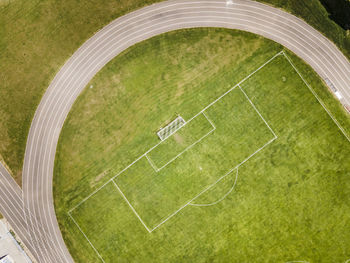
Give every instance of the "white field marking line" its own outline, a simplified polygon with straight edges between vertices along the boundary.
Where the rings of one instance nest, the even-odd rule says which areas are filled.
[[[230,170],[216,181],[212,184],[210,185],[198,194],[184,205],[182,206],[177,210],[169,216],[159,224],[151,230],[151,232],[156,229],[167,221],[179,212],[197,198],[210,189],[220,181],[228,175],[233,171],[238,168],[252,157],[263,149],[272,142],[277,139],[275,137],[268,142],[249,156],[243,161],[239,164]]]
[[[344,262],[345,263],[349,263],[350,261],[350,259],[349,259]]]
[[[105,262],[101,255],[100,255],[98,251],[93,245],[86,235],[80,227],[73,217],[70,213],[69,211],[68,213],[69,217],[70,217],[79,230],[83,235],[86,239],[90,245],[97,254],[99,258],[100,258],[102,262]]]
[[[151,232],[149,228],[146,225],[139,215],[134,208],[130,203],[127,198],[126,198],[124,194],[115,182],[116,181],[112,180],[115,186],[123,197],[131,209],[140,221],[145,228],[146,228],[149,233]]]
[[[200,207],[212,206],[217,204],[222,201],[232,192],[235,187],[238,177],[238,166],[236,169],[236,175],[233,185],[230,189],[223,197],[216,201],[212,203],[206,204],[201,204],[191,203],[188,205]]]
[[[189,146],[184,150],[174,157],[169,161],[157,170],[159,171],[166,167],[167,166],[178,158],[184,153],[189,150],[194,146],[200,142],[217,129],[214,126],[208,133],[203,136],[198,140]]]
[[[237,86],[240,87],[240,84],[246,80],[258,71],[267,64],[277,57],[277,56],[282,55],[283,51],[283,50],[276,54],[257,69],[251,73],[238,83],[215,100],[208,105],[195,115],[191,118],[182,126],[169,136],[153,147],[144,154],[155,171],[157,172],[161,170],[176,159],[186,151],[188,150],[203,139],[213,132],[216,128],[212,121],[210,120],[204,112],[206,110],[212,106],[217,102],[236,88]],[[188,147],[183,151],[168,162],[160,168],[159,168],[155,165],[153,161],[149,160],[152,159],[146,155],[164,141],[170,137],[176,132],[187,125],[187,124],[200,115],[201,114],[203,114],[208,121],[212,126],[214,129],[212,130],[197,141],[193,144]],[[274,135],[277,139],[277,137],[265,120],[257,110],[254,105],[243,91],[244,94],[262,119]],[[115,177],[119,175],[120,173],[119,174],[115,176]]]
[[[148,156],[146,153],[145,156],[152,167],[155,171],[156,172],[160,171],[159,170],[158,168]]]
[[[283,50],[281,50],[281,51],[277,53],[272,57],[265,62],[255,70],[247,76],[244,78],[230,89],[223,94],[207,106],[189,120],[181,128],[185,127],[188,123],[204,111],[214,104],[223,97],[229,93],[233,90],[240,84],[246,80],[276,58],[278,56],[283,54]],[[69,212],[71,212],[79,206],[97,192],[105,186],[115,178],[121,174],[130,167],[134,164],[151,151],[161,143],[164,141],[161,141],[155,145],[143,154],[136,159],[122,170],[90,194],[81,201],[79,203],[69,210]]]
[[[138,214],[134,208],[121,190],[117,185],[113,179],[112,180],[114,184],[129,206],[140,221],[150,234],[153,230],[155,230],[156,229],[178,213],[180,211],[188,205],[194,205],[190,203],[195,200],[197,198],[202,194],[207,191],[215,185],[229,174],[236,169],[237,172],[235,181],[233,186],[229,192],[225,195],[223,199],[231,192],[236,184],[236,183],[238,176],[238,170],[239,166],[246,162],[248,160],[253,156],[259,152],[268,145],[274,141],[277,137],[265,120],[262,116],[256,109],[255,107],[254,107],[257,112],[259,115],[263,120],[269,129],[270,129],[274,136],[274,138],[272,139],[248,157],[235,167],[233,168],[227,173],[223,176],[218,179],[217,181],[210,185],[197,195],[184,205],[174,212],[151,230],[148,228],[142,219]],[[208,134],[214,131],[216,128],[212,121],[207,116],[204,111],[201,111],[202,113],[211,125],[212,125],[213,129]],[[147,159],[151,164],[151,161],[145,153]],[[254,105],[251,101],[249,102],[253,105]],[[191,120],[194,119],[193,117]]]
[[[45,154],[44,156],[46,156]],[[117,175],[116,174],[116,176],[117,176]]]
[[[242,92],[245,96],[248,101],[249,101],[251,105],[260,117],[264,122],[265,124],[269,129],[274,136],[275,137],[277,138],[277,136],[273,130],[266,121],[261,114],[257,109],[256,107],[244,91],[239,84],[239,87]]]
[[[316,93],[306,81],[296,67],[292,62],[285,52],[282,52],[284,56],[297,73],[302,80],[321,105],[330,117],[338,127],[343,134],[350,143],[350,139],[349,137],[341,126],[338,122],[328,110],[325,106],[323,102],[318,96]]]
[[[204,111],[202,112],[204,116],[214,129],[215,131],[216,127],[210,118],[206,115]]]
[[[274,138],[268,142],[263,146],[256,151],[248,157],[242,162],[235,167],[230,170],[230,171],[220,178],[217,181],[210,185],[198,194],[184,205],[182,206],[165,219],[159,224],[152,229],[150,231],[148,228],[143,222],[141,218],[138,215],[122,192],[121,192],[119,188],[118,189],[121,193],[125,199],[139,219],[143,224],[150,234],[152,232],[163,224],[167,221],[174,216],[184,208],[189,205],[193,201],[201,195],[207,191],[232,172],[232,170],[233,172],[236,168],[238,172],[239,165],[240,166],[246,162],[246,161],[259,152],[268,145],[273,142],[276,138]]]
[[[157,172],[161,170],[167,166],[178,158],[184,153],[200,142],[213,132],[217,129],[216,128],[213,124],[207,117],[204,113],[205,112],[202,112],[205,117],[211,125],[212,127],[212,128],[209,132],[204,135],[199,139],[189,146],[187,147],[181,152],[171,159],[165,164],[162,167],[158,168]],[[150,156],[149,158],[151,159]]]
[[[229,174],[237,167],[233,168],[223,176],[217,180],[217,181],[212,184],[208,186],[193,198],[174,212],[151,230],[151,232],[153,231],[170,219],[170,218],[174,216],[184,208],[189,205],[193,201],[216,184],[216,183],[220,181]]]

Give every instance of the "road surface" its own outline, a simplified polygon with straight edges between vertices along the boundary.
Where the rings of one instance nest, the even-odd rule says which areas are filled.
[[[39,262],[73,262],[62,238],[55,215],[52,190],[52,182],[55,154],[59,135],[65,120],[75,100],[95,74],[107,63],[121,52],[136,43],[162,33],[178,29],[200,27],[219,27],[243,30],[258,34],[282,44],[303,59],[325,80],[329,80],[343,96],[343,103],[350,105],[350,63],[336,47],[320,33],[301,20],[287,13],[269,6],[247,0],[233,0],[233,5],[227,5],[225,0],[171,0],[152,5],[135,11],[117,19],[102,29],[82,45],[64,65],[49,86],[38,107],[31,125],[26,147],[23,171],[23,200],[19,196],[9,197],[6,202],[17,201],[12,214],[5,215],[19,231],[23,231],[19,235],[27,238],[33,253]],[[15,221],[15,217],[20,215],[25,212],[26,225],[22,219]],[[6,196],[6,186],[0,190],[2,199]],[[24,202],[25,211],[20,212],[21,202]],[[18,188],[14,193],[19,194]]]

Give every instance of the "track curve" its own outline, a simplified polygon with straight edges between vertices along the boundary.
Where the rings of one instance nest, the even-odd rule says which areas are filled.
[[[149,6],[128,14],[115,20],[98,32],[81,46],[65,64],[58,73],[46,91],[37,109],[28,135],[23,170],[23,186],[24,200],[27,228],[31,233],[32,243],[36,248],[36,255],[38,262],[74,262],[64,243],[55,214],[52,189],[53,169],[58,138],[64,122],[75,100],[87,84],[102,67],[121,52],[134,44],[159,34],[178,29],[200,27],[220,27],[243,30],[258,34],[275,41],[285,46],[307,62],[324,79],[329,79],[343,95],[343,103],[350,105],[350,63],[336,47],[320,33],[301,20],[285,12],[272,7],[248,0],[234,0],[234,4],[226,6],[226,0],[171,0]]]

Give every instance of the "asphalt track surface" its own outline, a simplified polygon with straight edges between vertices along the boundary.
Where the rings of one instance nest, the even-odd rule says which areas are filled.
[[[0,165],[0,192],[0,209],[34,256],[39,262],[74,262],[64,243],[55,215],[52,188],[53,171],[56,148],[60,132],[64,122],[75,100],[95,74],[107,63],[121,52],[134,44],[159,34],[178,29],[201,27],[218,27],[243,30],[264,36],[285,46],[304,60],[324,79],[329,79],[344,97],[342,103],[350,106],[350,63],[336,47],[320,33],[301,20],[292,15],[272,7],[248,0],[233,0],[233,5],[227,5],[225,0],[173,0],[159,3],[135,11],[115,20],[98,32],[81,46],[65,64],[58,73],[48,88],[39,105],[32,122],[27,142],[23,171],[23,194],[14,183],[4,168]]]

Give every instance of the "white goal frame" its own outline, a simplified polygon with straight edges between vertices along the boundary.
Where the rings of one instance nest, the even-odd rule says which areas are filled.
[[[182,127],[186,124],[186,121],[180,116],[179,116],[171,122],[166,126],[165,127],[160,129],[157,133],[158,137],[163,141],[170,136],[175,133]]]

